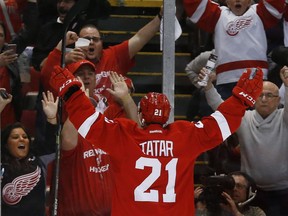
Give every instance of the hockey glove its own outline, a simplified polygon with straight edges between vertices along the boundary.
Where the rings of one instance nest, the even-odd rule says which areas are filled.
[[[251,68],[244,71],[237,84],[234,88],[232,94],[236,97],[243,101],[247,106],[253,107],[257,98],[259,97],[262,92],[263,86],[263,71],[259,68],[256,69],[255,74],[252,78],[251,76],[252,70]]]
[[[57,91],[59,96],[63,98],[65,101],[76,91],[80,89],[81,85],[82,85],[80,81],[77,80],[67,68],[61,68],[60,66],[56,66],[55,65],[54,70],[51,75],[50,81],[50,85]]]

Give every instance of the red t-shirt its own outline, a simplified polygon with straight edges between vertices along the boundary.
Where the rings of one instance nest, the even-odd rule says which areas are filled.
[[[4,1],[6,6],[10,21],[13,27],[15,33],[17,34],[21,28],[22,27],[22,23],[21,12],[23,8],[24,7],[25,7],[27,2],[26,1],[8,0],[6,1]],[[0,20],[3,20],[7,31],[6,37],[7,36],[6,40],[8,43],[11,39],[10,31],[9,30],[6,19],[4,15],[2,7],[0,5]]]
[[[3,129],[8,125],[16,122],[16,118],[13,105],[11,104],[13,103],[8,103],[10,104],[7,104],[1,114],[1,128]],[[1,88],[5,88],[8,93],[11,94],[10,77],[9,72],[6,67],[1,67],[0,70],[0,86]]]
[[[125,41],[120,44],[114,46],[110,46],[109,48],[103,50],[103,53],[101,58],[99,62],[95,64],[96,70],[96,86],[95,93],[100,94],[106,97],[108,101],[108,103],[113,101],[111,95],[106,91],[106,87],[111,88],[111,83],[109,77],[111,71],[114,71],[125,76],[128,72],[134,65],[135,63],[134,59],[131,60],[129,56],[129,52],[128,41]]]
[[[108,106],[110,106],[111,104],[111,108],[108,107],[107,114],[109,118],[121,117],[125,117],[125,113],[120,105],[116,102],[113,99],[109,93],[106,89],[107,87],[111,88],[111,83],[109,77],[111,71],[115,71],[119,74],[126,75],[133,66],[134,66],[135,62],[134,58],[130,60],[129,52],[128,41],[125,41],[115,46],[111,46],[108,48],[103,50],[102,56],[99,62],[95,64],[96,70],[96,86],[95,93],[103,96],[107,98]],[[41,72],[41,82],[43,86],[45,91],[49,90],[53,92],[55,97],[58,94],[51,87],[49,83],[52,71],[55,65],[60,65],[61,57],[61,52],[55,48],[48,56],[47,60]]]
[[[110,165],[110,158],[107,153],[91,144],[79,136],[78,139],[79,139],[77,147],[75,149],[68,151],[61,150],[58,197],[58,216],[76,216],[80,215],[99,216],[110,216],[111,211],[112,193],[114,183]],[[49,176],[51,177],[51,168],[48,172],[48,181],[50,181]]]

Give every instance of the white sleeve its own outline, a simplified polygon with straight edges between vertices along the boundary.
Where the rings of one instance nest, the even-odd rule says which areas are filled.
[[[197,82],[198,82],[198,74],[199,74],[201,69],[205,66],[210,55],[212,51],[206,51],[204,52],[203,52],[192,60],[190,63],[188,63],[185,69],[187,75],[191,82],[195,87],[200,88],[200,87]]]
[[[285,121],[288,126],[288,87],[285,87],[283,83],[281,87],[283,87],[284,93],[283,91],[284,97],[284,123]]]
[[[284,18],[283,20],[283,25],[284,39],[284,46],[287,47],[288,47],[288,23]]]
[[[213,87],[206,91],[205,92],[206,99],[209,106],[215,111],[218,107],[223,101],[220,95],[217,91],[215,87],[213,85]]]
[[[283,106],[284,105],[285,99],[285,87],[283,83],[282,84],[279,90],[279,95],[281,98],[280,102]]]

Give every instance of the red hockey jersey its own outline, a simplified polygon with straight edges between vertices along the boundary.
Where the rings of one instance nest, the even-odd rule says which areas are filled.
[[[239,127],[243,115],[246,107],[242,102],[233,96],[220,105],[218,110],[210,116],[196,123],[185,121],[176,121],[163,128],[161,125],[155,124],[151,125],[141,130],[133,120],[119,118],[119,119],[110,120],[100,113],[96,111],[87,98],[82,92],[78,91],[66,102],[66,107],[71,121],[76,127],[81,135],[91,143],[98,143],[100,148],[109,153],[111,160],[111,165],[115,182],[115,186],[112,197],[112,215],[123,216],[160,215],[179,216],[194,215],[194,164],[197,157],[202,153],[218,145]]]

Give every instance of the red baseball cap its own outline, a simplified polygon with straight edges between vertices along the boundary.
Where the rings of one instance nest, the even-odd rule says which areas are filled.
[[[83,59],[85,60],[81,60],[77,62],[72,63],[67,65],[66,67],[73,75],[80,67],[81,66],[86,64],[91,66],[95,72],[95,69],[96,71],[95,65],[91,62],[87,60]]]

